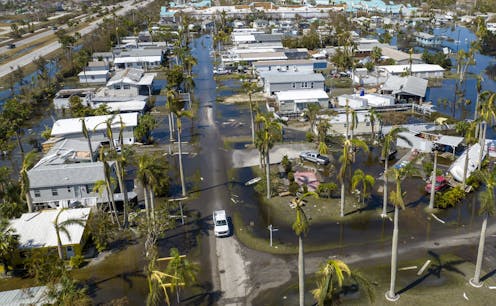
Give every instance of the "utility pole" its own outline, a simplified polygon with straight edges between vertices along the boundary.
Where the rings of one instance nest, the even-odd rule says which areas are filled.
[[[269,230],[270,236],[270,247],[274,246],[273,245],[273,232],[275,232],[279,230],[280,229],[274,228],[272,224],[270,224],[267,229]]]

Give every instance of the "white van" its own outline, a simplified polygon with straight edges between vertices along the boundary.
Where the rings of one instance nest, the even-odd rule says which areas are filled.
[[[215,236],[220,237],[229,236],[230,232],[230,231],[225,210],[216,210],[218,211],[214,211],[213,215],[214,231]]]

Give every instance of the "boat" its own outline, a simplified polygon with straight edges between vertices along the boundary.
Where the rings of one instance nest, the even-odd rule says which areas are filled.
[[[246,182],[245,181],[245,186],[249,186],[254,184],[260,181],[261,179],[261,177],[256,177],[254,178],[253,178],[250,180]]]
[[[476,143],[465,150],[457,160],[451,165],[449,169],[449,173],[453,176],[453,178],[459,182],[463,182],[464,174],[465,161],[468,154],[468,160],[469,158],[467,170],[466,177],[469,177],[473,171],[477,169],[479,162],[481,148],[480,144]],[[485,158],[487,151],[485,147],[482,155],[482,159]]]

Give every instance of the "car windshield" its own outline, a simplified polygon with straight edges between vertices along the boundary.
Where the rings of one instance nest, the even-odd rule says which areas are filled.
[[[227,225],[227,224],[226,220],[217,220],[216,223],[217,226],[220,226]]]

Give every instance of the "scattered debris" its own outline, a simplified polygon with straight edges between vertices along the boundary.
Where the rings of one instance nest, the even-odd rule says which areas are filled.
[[[443,224],[445,224],[445,221],[442,220],[436,216],[432,213],[431,214],[433,217],[435,219],[439,222]]]
[[[401,268],[397,269],[400,271],[410,270],[413,270],[419,268],[416,266],[409,266]]]
[[[256,177],[254,178],[253,178],[245,183],[245,186],[249,186],[254,184],[260,181],[261,179],[261,177]]]
[[[421,275],[430,264],[431,262],[431,260],[427,260],[421,268],[417,273],[417,275]]]
[[[465,292],[464,291],[463,296],[468,302],[469,299]]]

